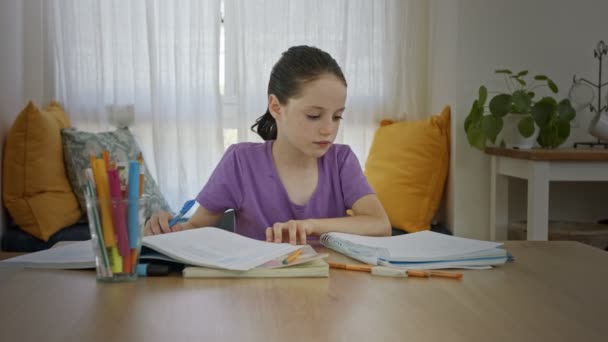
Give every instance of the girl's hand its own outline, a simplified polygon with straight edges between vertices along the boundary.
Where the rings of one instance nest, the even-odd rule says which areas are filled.
[[[266,229],[266,241],[279,243],[283,242],[287,242],[293,245],[300,244],[306,244],[307,236],[313,234],[316,230],[314,221],[309,219],[310,220],[291,220],[287,222],[283,222],[275,223],[273,226]]]
[[[194,228],[194,225],[190,221],[177,223],[173,227],[169,227],[168,222],[172,219],[172,215],[169,212],[161,211],[151,216],[151,217],[146,223],[144,230],[144,236],[161,234],[166,233],[174,232]]]
[[[160,212],[153,214],[147,222],[146,222],[144,230],[144,236],[154,235],[172,232],[168,224],[169,220],[173,217],[171,214],[165,211],[160,211]]]

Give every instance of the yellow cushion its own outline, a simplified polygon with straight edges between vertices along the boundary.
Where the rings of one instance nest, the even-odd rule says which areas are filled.
[[[81,215],[78,203],[68,180],[64,164],[61,134],[61,129],[70,126],[69,120],[59,104],[53,101],[44,112],[30,102],[17,117],[7,135],[3,161],[3,201],[4,205],[17,225],[30,234],[46,241],[53,234],[62,228],[77,222]]]
[[[407,121],[392,123],[384,121],[382,126],[376,131],[365,167],[365,173],[369,183],[377,194],[388,215],[393,227],[409,232],[413,232],[429,229],[432,220],[440,204],[449,167],[449,152],[450,108],[446,106],[441,113],[425,120]]]

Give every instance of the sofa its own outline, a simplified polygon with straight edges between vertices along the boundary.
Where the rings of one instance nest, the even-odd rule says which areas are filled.
[[[113,116],[115,131],[98,133],[84,132],[71,127],[69,119],[59,103],[53,101],[45,108],[40,108],[30,102],[16,118],[7,136],[3,165],[3,205],[7,212],[6,228],[2,238],[1,247],[3,251],[30,252],[45,249],[60,241],[81,240],[90,239],[89,227],[85,213],[86,206],[81,185],[80,175],[90,162],[90,154],[97,155],[106,150],[115,158],[126,161],[141,157],[141,151],[128,127],[134,115]],[[365,164],[365,175],[388,213],[393,229],[393,236],[428,229],[443,233],[452,234],[446,227],[438,223],[437,215],[443,196],[449,166],[450,120],[450,107],[445,107],[440,113],[423,120],[396,122],[385,120],[377,130]],[[154,180],[143,162],[146,181],[143,193],[151,199],[145,218],[159,210],[171,211]],[[234,211],[227,211],[217,225],[231,231],[234,225]]]

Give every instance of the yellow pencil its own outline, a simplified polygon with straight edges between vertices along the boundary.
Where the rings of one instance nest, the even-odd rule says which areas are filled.
[[[302,251],[302,249],[298,249],[290,254],[288,256],[284,261],[283,259],[283,264],[287,265],[294,261],[301,253]]]

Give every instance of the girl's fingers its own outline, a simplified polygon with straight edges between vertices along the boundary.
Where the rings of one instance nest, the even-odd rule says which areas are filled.
[[[273,226],[273,232],[274,242],[277,243],[281,243],[282,241],[282,237],[283,223],[275,223]]]
[[[307,238],[306,229],[303,227],[298,231],[299,235],[300,243],[304,245],[307,244]]]
[[[169,233],[171,232],[171,228],[169,227],[168,222],[171,217],[170,213],[164,212],[160,212],[158,216],[159,218],[158,222],[159,224],[159,229],[161,233]]]
[[[296,222],[296,221],[291,220],[293,221],[289,221],[287,225],[288,227],[289,239],[289,243],[293,245],[296,245],[297,243],[297,234],[298,226]]]
[[[273,240],[273,231],[271,227],[267,227],[266,230],[266,242],[272,242]]]

